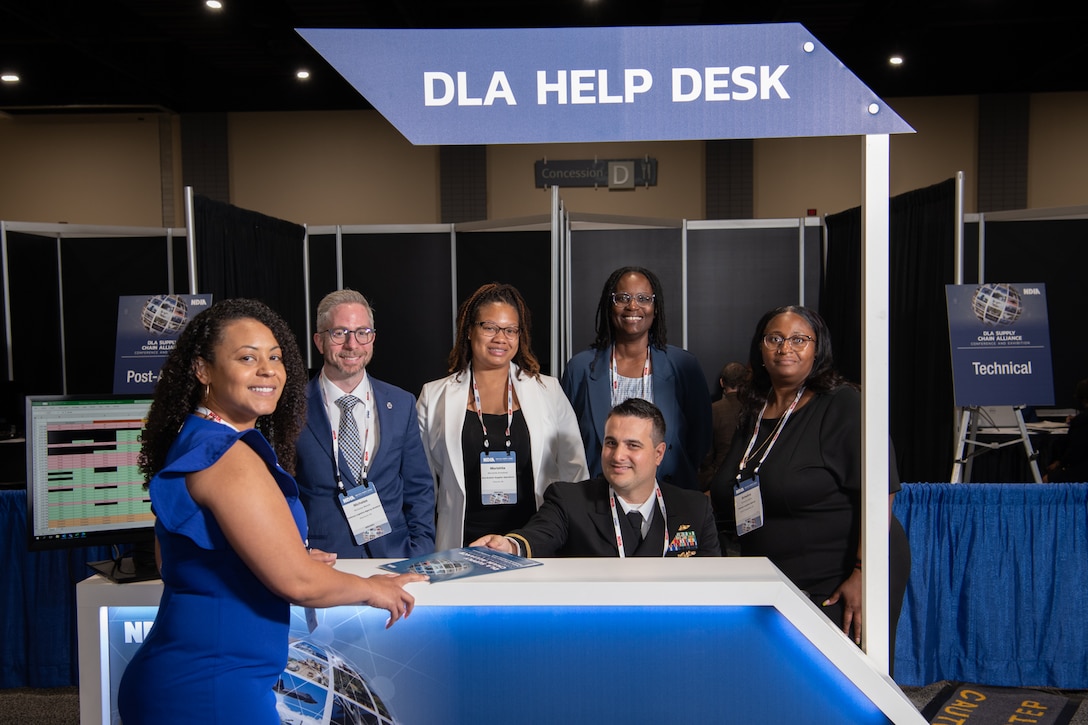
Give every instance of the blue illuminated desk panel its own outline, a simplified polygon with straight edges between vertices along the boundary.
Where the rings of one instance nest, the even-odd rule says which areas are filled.
[[[435,723],[674,722],[701,723],[925,723],[915,707],[890,680],[765,559],[547,559],[540,567],[410,587],[418,602],[412,617],[385,630],[386,613],[366,607],[340,607],[323,610],[293,609],[287,668],[276,688],[283,723],[336,723],[346,708],[362,721],[406,725],[431,725]],[[118,723],[114,701],[121,672],[154,619],[162,582],[117,585],[97,576],[78,584],[81,723]],[[363,575],[375,573],[381,561],[340,561],[337,567]]]

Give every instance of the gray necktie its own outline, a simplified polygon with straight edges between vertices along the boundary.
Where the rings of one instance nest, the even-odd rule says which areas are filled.
[[[341,412],[338,437],[339,447],[352,479],[356,484],[361,483],[362,461],[362,452],[360,436],[353,409],[361,400],[352,395],[345,395],[335,401]]]

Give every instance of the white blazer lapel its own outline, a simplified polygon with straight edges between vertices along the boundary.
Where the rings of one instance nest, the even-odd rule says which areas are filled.
[[[513,378],[513,386],[518,398],[521,411],[527,427],[530,432],[532,467],[535,482],[541,478],[544,470],[543,462],[551,453],[547,436],[542,436],[543,440],[533,439],[532,430],[543,430],[542,419],[546,413],[542,399],[540,386],[538,382],[527,374],[521,377],[515,377],[517,367],[511,362],[510,374]],[[539,506],[542,488],[537,495]]]
[[[450,378],[441,400],[443,409],[437,413],[443,417],[445,435],[444,439],[451,470],[463,495],[465,490],[464,471],[464,459],[462,445],[462,437],[466,408],[467,395],[471,378],[466,371],[460,377],[460,381],[454,376]]]

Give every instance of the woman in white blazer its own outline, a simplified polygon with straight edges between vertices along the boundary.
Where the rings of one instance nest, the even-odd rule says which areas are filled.
[[[529,309],[519,291],[509,284],[489,283],[476,290],[459,308],[457,334],[449,359],[450,376],[425,384],[418,398],[417,413],[422,438],[436,487],[436,550],[458,548],[488,533],[504,533],[525,524],[542,502],[543,492],[552,481],[583,481],[589,477],[582,441],[574,412],[557,379],[542,373],[531,348]]]

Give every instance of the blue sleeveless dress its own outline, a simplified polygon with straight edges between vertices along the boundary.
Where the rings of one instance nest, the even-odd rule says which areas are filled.
[[[280,725],[273,688],[286,665],[290,605],[263,585],[232,549],[211,513],[197,505],[189,495],[185,482],[186,474],[210,467],[239,439],[246,443],[262,457],[290,506],[301,540],[306,536],[306,521],[294,479],[278,466],[273,448],[256,429],[241,431],[195,416],[188,417],[168,454],[166,465],[149,483],[162,559],[163,593],[153,628],[127,667],[119,687],[118,706],[124,725],[215,723]]]

